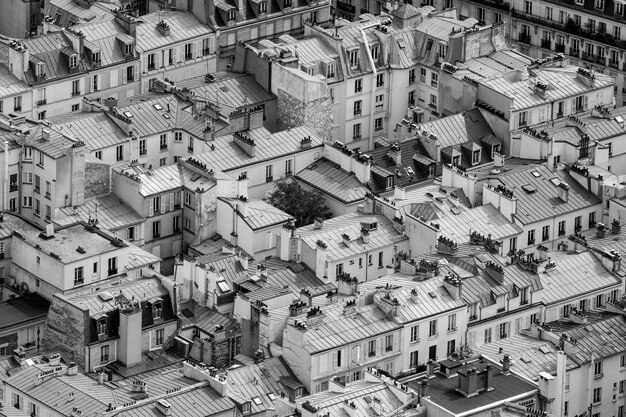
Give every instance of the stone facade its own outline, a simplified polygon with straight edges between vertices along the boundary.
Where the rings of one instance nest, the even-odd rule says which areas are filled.
[[[308,126],[315,130],[316,134],[322,138],[327,142],[331,143],[331,132],[333,124],[333,112],[332,101],[330,97],[326,97],[311,101],[305,102],[295,97],[284,90],[279,89],[277,94],[278,100],[278,110],[279,114],[278,125],[278,129],[282,130],[303,125]]]
[[[86,199],[99,196],[102,196],[110,193],[111,181],[110,166],[106,164],[96,163],[85,163],[85,197]]]
[[[85,367],[85,353],[84,348],[88,330],[88,311],[81,311],[73,307],[57,297],[55,297],[51,305],[45,324],[43,340],[43,349],[48,351],[59,350],[73,353],[73,358],[80,367]]]

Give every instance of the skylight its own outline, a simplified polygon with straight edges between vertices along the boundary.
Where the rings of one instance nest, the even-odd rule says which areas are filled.
[[[113,299],[113,295],[109,292],[108,291],[104,291],[100,293],[99,292],[98,297],[103,301],[109,301]]]
[[[536,192],[536,188],[533,186],[529,184],[527,184],[522,186],[522,189],[529,194]]]
[[[403,49],[407,46],[406,45],[403,39],[399,39],[397,42],[398,46],[402,49]]]
[[[551,182],[556,186],[559,186],[561,182],[558,178],[554,177],[556,178],[551,178],[550,181]]]
[[[216,283],[221,292],[228,292],[230,291],[230,287],[227,285],[225,281],[220,281]]]
[[[270,399],[270,400],[274,401],[276,398],[276,397],[273,393],[269,393],[267,394]]]
[[[253,401],[257,406],[261,406],[262,405],[262,401],[257,397],[255,397],[254,399],[253,397]]]
[[[169,113],[164,113],[163,116],[164,118],[169,119],[170,119],[170,117]]]
[[[531,174],[536,178],[542,177],[541,176],[541,174],[540,173],[536,171],[532,171]]]
[[[134,117],[132,113],[130,111],[127,111],[123,112],[124,116],[128,118],[132,118]]]
[[[163,109],[163,108],[160,104],[156,103],[158,104],[154,104],[153,107],[158,111],[164,110]]]

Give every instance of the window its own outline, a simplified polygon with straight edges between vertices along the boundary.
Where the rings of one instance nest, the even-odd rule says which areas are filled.
[[[360,140],[361,138],[361,125],[362,124],[358,123],[354,125],[353,126],[353,140]]]
[[[155,63],[155,54],[153,53],[151,54],[149,54],[147,58],[147,69],[150,70],[154,70],[156,66]]]
[[[485,20],[485,9],[481,7],[477,7],[477,20],[484,22]]]
[[[415,325],[411,327],[410,332],[410,342],[415,342],[419,341],[419,325]]]
[[[80,267],[75,268],[74,273],[74,285],[80,285],[84,283],[84,269],[82,266]]]
[[[349,51],[349,55],[350,67],[353,69],[357,68],[359,63],[358,51],[356,48],[355,50]]]
[[[154,303],[153,308],[153,318],[155,319],[159,319],[163,318],[163,307],[161,302],[159,301],[158,301]]]
[[[185,45],[184,50],[185,56],[185,60],[188,60],[193,59],[192,49],[192,45],[193,44],[189,43]]]
[[[23,208],[28,208],[32,207],[32,197],[28,196],[24,196],[23,199]]]
[[[456,349],[456,342],[454,339],[447,341],[447,355],[451,355]]]
[[[35,215],[39,216],[40,212],[40,200],[36,199],[34,199],[35,204],[35,208],[34,211]]]
[[[77,55],[71,55],[69,59],[69,65],[70,69],[73,69],[77,67],[78,58]]]
[[[358,381],[362,379],[362,371],[355,371],[357,372],[353,372],[352,376],[352,380],[353,382]],[[296,394],[296,398],[298,397]],[[302,390],[301,387],[300,390]],[[301,394],[300,396],[302,396]]]
[[[71,107],[71,112],[76,112],[80,110],[80,105],[78,104],[73,104]]]
[[[375,130],[379,131],[383,129],[383,119],[381,116],[380,118],[376,118],[374,121],[374,126]]]
[[[14,111],[18,112],[22,110],[22,97],[20,96],[16,97],[14,97]]]
[[[167,149],[167,135],[165,134],[161,134],[160,137],[160,149],[162,150]]]
[[[117,274],[117,257],[113,257],[108,259],[108,276],[109,276]]]
[[[335,368],[338,368],[342,366],[342,352],[343,351],[339,350],[335,353],[334,358],[334,362]]]
[[[92,78],[92,91],[95,92],[99,90],[99,77],[98,75],[94,75]]]
[[[168,158],[166,157],[162,157],[164,158],[160,158],[159,162],[159,166],[166,166],[168,161]]]
[[[249,402],[245,402],[247,403],[242,404],[242,412],[243,414],[247,414],[251,412],[251,403]]]
[[[604,10],[604,0],[595,0],[595,8]]]
[[[598,294],[595,299],[596,307],[602,307],[604,304],[604,294]]]
[[[378,255],[378,268],[382,268],[384,266],[383,259],[383,253],[381,250]]]
[[[91,55],[91,59],[92,63],[100,63],[101,58],[100,52],[93,52]]]
[[[626,380],[623,380],[619,382],[619,393],[622,394],[623,394],[625,390]]]
[[[532,14],[532,5],[533,7],[532,1],[526,0],[524,2],[524,12],[527,14]]]
[[[386,189],[392,189],[394,186],[394,178],[390,176],[386,178]]]
[[[140,139],[139,142],[139,151],[140,155],[145,155],[147,154],[146,143],[146,139]]]
[[[103,335],[107,333],[107,322],[106,318],[100,318],[97,322],[97,331],[98,335]]]
[[[376,87],[380,87],[384,86],[384,73],[379,73],[378,75],[377,73],[376,86]]]
[[[368,343],[368,356],[371,357],[375,356],[376,354],[376,340],[370,340]]]
[[[410,368],[417,367],[418,363],[418,351],[414,351],[410,353]]]
[[[154,239],[159,238],[160,236],[160,221],[154,221],[152,224],[152,234]]]
[[[431,94],[430,97],[430,101],[429,105],[436,108],[437,106],[437,96],[433,94]]]
[[[621,404],[618,408],[618,412],[617,417],[625,417],[624,412],[624,406],[622,405]]]
[[[415,69],[410,69],[409,74],[409,84],[411,84],[415,83],[416,77],[415,73]]]
[[[340,263],[336,265],[336,276],[338,276],[343,273],[343,263]]]
[[[523,111],[518,114],[518,127],[522,127],[527,125],[527,112],[525,111]]]
[[[610,158],[611,157],[613,156],[613,149],[612,142],[608,142],[607,144],[608,148],[608,152]]]
[[[420,82],[425,83],[427,72],[426,68],[420,68]]]
[[[285,161],[285,175],[287,176],[291,176],[292,174],[292,160],[290,159]]]
[[[493,19],[494,23],[502,23],[502,14],[498,12],[494,12],[493,17],[494,15]]]
[[[20,409],[21,403],[21,398],[19,394],[15,393],[12,394],[12,399],[14,408]]]
[[[191,136],[189,136],[188,146],[187,151],[193,153],[194,149],[194,138]]]
[[[46,118],[47,111],[40,111],[42,112],[38,112],[38,120],[45,120]]]
[[[503,339],[508,337],[508,323],[502,323],[498,325],[499,335],[499,339]]]
[[[127,240],[132,241],[135,239],[135,228],[134,226],[132,227],[128,227],[127,230]]]
[[[602,388],[598,387],[593,390],[593,403],[597,403],[601,402],[601,400]]]
[[[429,337],[432,337],[437,335],[438,334],[437,323],[437,319],[433,320],[432,319],[429,323]]]
[[[51,219],[51,206],[47,205],[45,205],[45,219],[48,221],[52,220]]]
[[[152,199],[152,211],[151,215],[158,214],[160,213],[161,209],[161,197],[156,197]]]
[[[181,232],[180,231],[180,215],[178,215],[173,218],[173,233]]]
[[[28,171],[24,171],[26,172],[23,172],[23,183],[28,184],[32,184],[33,180],[33,173]]]
[[[550,232],[549,231],[550,227],[549,225],[542,227],[542,241],[546,241],[549,240],[550,236]]]
[[[192,230],[191,221],[191,219],[187,217],[185,217],[184,220],[184,228],[187,230]]]
[[[101,363],[105,363],[109,362],[109,346],[107,345],[101,347]]]
[[[182,142],[182,132],[175,132],[174,135],[174,140],[177,142]]]
[[[414,106],[415,104],[415,90],[412,90],[408,92],[408,105],[410,106]]]
[[[613,34],[616,39],[619,40],[621,39],[621,28],[618,26],[614,26],[614,32]],[[623,14],[623,5],[619,3],[615,3],[617,8],[619,5],[619,7],[621,11],[619,14]]]
[[[80,81],[78,80],[74,80],[72,83],[72,96],[76,96],[80,95],[80,84],[79,86]]]
[[[373,45],[370,49],[372,57],[372,58],[375,62],[378,61],[380,53],[380,46],[378,45]]]
[[[600,360],[599,360],[594,363],[594,377],[601,377],[603,374],[603,362]]]
[[[362,104],[361,100],[357,100],[359,101],[355,101],[353,106],[354,108],[354,116],[361,115],[362,111]]]
[[[124,49],[125,55],[129,55],[133,54],[134,48],[132,43],[128,43],[130,44],[125,44],[125,51]]]
[[[363,85],[363,81],[362,79],[359,79],[355,80],[355,93],[359,93],[362,91]]]
[[[456,314],[452,314],[448,316],[448,331],[452,331],[456,330]]]
[[[480,163],[480,150],[477,150],[472,153],[472,164],[474,165]]]
[[[236,9],[232,9],[228,11],[228,20],[230,21],[234,21],[236,17]]]
[[[563,414],[564,416],[568,416],[569,410],[569,401],[565,401],[563,405]]]
[[[393,350],[393,335],[387,335],[385,338],[385,343],[386,351],[389,351]]]
[[[437,87],[438,85],[438,74],[434,72],[432,72],[431,75],[431,86],[433,87]]]
[[[45,184],[45,196],[48,198],[50,198],[51,194],[51,183],[48,181],[46,181]]]
[[[559,221],[558,226],[558,236],[562,236],[565,235],[566,223],[564,219],[563,221]]]
[[[589,228],[594,227],[596,223],[595,216],[596,213],[595,212],[591,212],[590,214],[589,212]]]
[[[273,165],[267,165],[266,168],[266,182],[270,182],[273,181]]]
[[[527,234],[527,239],[528,245],[533,245],[535,242],[535,230],[529,230]]]
[[[553,11],[552,7],[546,7],[545,9],[546,15],[546,19],[548,20],[552,20],[553,15]]]
[[[122,161],[123,159],[123,145],[118,145],[116,148],[116,160],[118,161]]]

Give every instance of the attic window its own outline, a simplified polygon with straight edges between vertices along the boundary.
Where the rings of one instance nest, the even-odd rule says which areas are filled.
[[[129,55],[133,54],[133,44],[131,43],[127,43],[129,44],[125,44],[125,55]]]
[[[107,325],[106,318],[102,318],[97,321],[97,333],[98,335],[102,335],[107,333]]]
[[[113,299],[113,295],[109,292],[107,291],[103,291],[98,294],[98,296],[102,302],[107,302]]]
[[[77,55],[73,55],[69,57],[69,67],[72,69],[76,68],[78,64],[78,57]]]
[[[251,412],[251,403],[249,402],[245,402],[247,403],[242,404],[242,412],[243,414],[247,414]]]
[[[259,3],[259,13],[262,14],[267,12],[267,2],[263,1]]]
[[[533,186],[529,184],[525,184],[527,185],[523,185],[522,188],[526,193],[531,194],[536,192],[536,188]]]
[[[156,301],[153,306],[153,316],[155,319],[159,319],[163,318],[163,308],[162,301]]]
[[[163,116],[164,118],[169,119],[170,119],[170,117],[169,113],[164,113]]]
[[[130,111],[127,111],[123,112],[123,115],[128,118],[132,118],[134,117],[132,113]]]
[[[300,387],[295,390],[295,398],[299,398],[303,396],[303,389],[304,388]]]
[[[386,189],[390,189],[393,188],[394,184],[394,178],[391,176],[390,176],[386,178]]]
[[[531,174],[532,176],[533,174],[533,177],[537,178],[541,177],[541,174],[540,173],[536,171],[532,171]]]
[[[101,57],[100,52],[93,52],[91,55],[91,59],[92,63],[100,63],[101,59]]]
[[[158,104],[154,104],[153,107],[158,111],[164,110],[163,109],[163,108],[160,104],[156,103]]]
[[[223,293],[230,292],[230,288],[225,281],[221,280],[223,281],[218,281],[217,284],[218,289]]]
[[[556,186],[559,186],[561,182],[558,178],[551,178],[550,181],[552,183]]]
[[[377,222],[371,222],[369,225],[369,231],[376,230],[377,228]]]
[[[399,48],[404,49],[406,48],[406,45],[403,39],[399,39],[397,42],[397,43],[399,47]]]
[[[41,62],[36,64],[36,77],[39,78],[44,77],[45,75],[44,67],[44,63]]]
[[[270,400],[274,401],[276,398],[276,397],[273,393],[269,393],[267,394],[270,399]]]
[[[228,11],[228,21],[234,21],[236,16],[236,10],[234,9],[232,9]]]
[[[262,405],[262,401],[257,397],[255,397],[251,400],[258,406],[261,406]]]

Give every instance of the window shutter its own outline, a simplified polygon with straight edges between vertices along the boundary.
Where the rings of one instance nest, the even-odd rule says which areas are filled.
[[[161,196],[161,213],[165,213],[166,209],[166,200],[167,196],[166,195],[162,195],[164,196]]]
[[[134,65],[133,73],[134,79],[134,81],[139,81],[139,67],[138,65]]]
[[[173,64],[176,64],[178,61],[178,47],[174,47],[173,49],[172,47],[173,55],[172,53],[173,59]]]
[[[173,211],[174,209],[174,193],[170,193],[170,209],[168,210]]]
[[[144,69],[144,71],[148,71],[149,66],[148,63],[149,62],[148,59],[149,54],[145,54],[142,61],[142,65]]]
[[[110,80],[110,87],[116,87],[118,84],[118,69],[111,71]]]
[[[576,99],[572,99],[571,102],[571,109],[570,113],[575,113],[576,109]]]
[[[149,204],[149,216],[153,216],[154,214],[154,199],[152,199]]]
[[[584,97],[584,110],[587,110],[588,108],[588,97],[586,94]]]
[[[127,82],[127,67],[124,67],[122,70],[122,84],[126,84]]]

